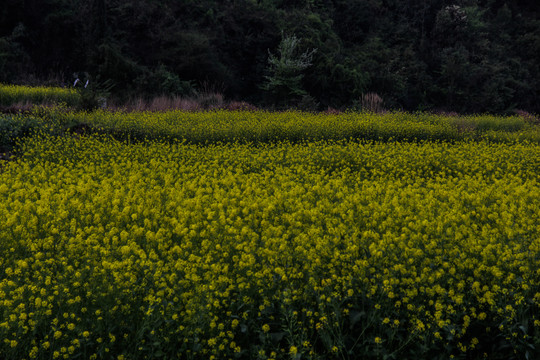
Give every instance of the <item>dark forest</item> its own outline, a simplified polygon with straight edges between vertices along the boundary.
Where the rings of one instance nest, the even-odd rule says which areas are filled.
[[[96,83],[108,84],[117,100],[164,95],[189,97],[204,91],[220,92],[229,100],[245,101],[270,108],[306,106],[319,109],[333,108],[344,109],[357,107],[363,94],[376,94],[382,98],[386,108],[410,111],[453,111],[463,113],[508,113],[518,110],[540,113],[540,2],[513,0],[295,0],[224,1],[157,0],[3,0],[0,9],[0,82],[32,85],[43,84],[71,86],[76,78],[87,78]]]

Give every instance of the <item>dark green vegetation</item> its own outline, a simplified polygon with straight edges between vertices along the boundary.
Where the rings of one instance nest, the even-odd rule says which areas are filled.
[[[192,144],[227,143],[268,143],[284,141],[296,143],[323,140],[346,140],[350,139],[392,142],[442,141],[451,142],[466,140],[486,140],[496,143],[514,143],[521,142],[540,143],[540,127],[529,119],[517,116],[506,117],[489,115],[447,116],[424,113],[395,112],[382,114],[349,112],[339,114],[309,113],[296,111],[278,112],[256,111],[235,111],[219,110],[203,112],[170,111],[166,112],[116,112],[104,110],[97,110],[90,112],[77,112],[58,107],[36,107],[26,113],[12,114],[0,114],[0,150],[9,151],[15,148],[18,140],[37,134],[61,135],[98,133],[111,135],[120,140],[133,141],[160,140],[170,142],[183,141]]]
[[[119,101],[138,96],[193,96],[197,93],[218,92],[233,100],[245,100],[258,105],[315,109],[360,107],[362,94],[377,93],[384,101],[383,106],[388,109],[505,113],[517,109],[539,113],[540,65],[540,37],[539,2],[517,0],[407,0],[326,0],[195,1],[43,0],[37,1],[3,0],[0,9],[0,82],[40,84],[52,79],[52,83],[73,84],[75,74],[83,81],[89,76],[93,85],[107,83]],[[308,60],[309,66],[281,74],[275,65],[284,57],[278,50],[280,41],[294,37],[300,41],[292,54],[293,60]],[[270,53],[275,56],[274,63],[268,63]]]

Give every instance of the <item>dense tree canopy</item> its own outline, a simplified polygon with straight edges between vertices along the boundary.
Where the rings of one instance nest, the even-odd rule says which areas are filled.
[[[160,0],[3,0],[0,9],[0,81],[18,83],[53,81],[72,84],[74,74],[87,73],[92,79],[114,83],[114,95],[120,98],[166,94],[188,96],[208,88],[222,92],[228,98],[272,106],[274,97],[268,95],[268,80],[274,70],[267,59],[276,52],[285,36],[298,38],[298,55],[315,48],[310,66],[293,76],[301,80],[302,93],[323,108],[329,106],[341,108],[355,106],[363,93],[376,93],[382,97],[386,107],[409,110],[442,110],[464,112],[507,112],[517,108],[540,113],[540,3],[521,0],[230,0]]]

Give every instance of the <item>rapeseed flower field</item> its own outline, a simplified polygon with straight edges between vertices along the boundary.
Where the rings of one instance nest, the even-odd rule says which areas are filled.
[[[8,106],[16,104],[55,104],[62,103],[69,106],[76,106],[80,101],[80,94],[73,88],[66,88],[42,86],[24,86],[4,84],[0,83],[0,106]]]
[[[220,126],[199,126],[196,114],[185,115],[180,127],[172,114],[120,114],[99,112],[62,115],[83,117],[98,129],[117,124],[114,130],[91,135],[59,136],[36,134],[18,142],[17,158],[0,169],[0,359],[216,359],[493,358],[534,358],[540,354],[540,144],[525,140],[492,141],[484,137],[439,139],[434,134],[454,134],[456,128],[435,117],[378,123],[366,114],[367,129],[393,127],[391,136],[371,140],[355,138],[353,114],[344,115],[342,124],[323,115],[277,114],[267,123],[272,113],[235,115],[219,120],[220,112],[199,115],[201,123],[207,117]],[[435,129],[427,139],[395,136],[416,126]],[[237,115],[239,126],[225,121]],[[130,135],[125,141],[117,137],[122,131]],[[322,128],[337,136],[323,136]],[[147,140],[133,135],[149,133]],[[213,141],[201,142],[205,133]]]
[[[99,110],[91,112],[67,112],[52,110],[46,124],[64,128],[72,124],[83,124],[123,139],[184,139],[191,143],[228,142],[271,142],[280,141],[360,139],[385,141],[392,140],[440,140],[449,141],[479,139],[501,142],[526,141],[540,142],[540,129],[519,116],[501,117],[491,115],[445,116],[433,114],[412,114],[400,112],[393,112],[384,114],[347,112],[338,114],[310,113],[295,111],[276,112],[258,111],[236,111],[218,110],[203,112],[170,111],[162,112],[116,112],[105,110]],[[39,118],[44,115],[40,111]]]

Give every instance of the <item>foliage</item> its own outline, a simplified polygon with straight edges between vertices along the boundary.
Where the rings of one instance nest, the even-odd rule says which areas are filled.
[[[299,39],[295,36],[283,36],[278,48],[279,55],[277,56],[269,52],[268,63],[268,69],[269,75],[266,76],[266,82],[262,88],[272,94],[273,98],[273,103],[280,105],[288,105],[291,101],[307,94],[301,83],[303,76],[302,72],[312,64],[312,59],[317,49],[313,49],[299,54],[298,51]]]
[[[538,94],[540,87],[540,27],[538,3],[518,1],[344,1],[291,1],[273,0],[201,1],[99,0],[71,1],[45,0],[21,5],[20,1],[4,0],[0,13],[0,81],[24,84],[38,84],[54,80],[67,86],[72,73],[86,71],[94,77],[114,82],[114,97],[123,101],[136,97],[169,96],[184,95],[210,81],[223,88],[225,98],[263,104],[267,97],[268,76],[276,76],[275,72],[267,73],[268,51],[278,48],[282,34],[295,34],[298,40],[298,55],[316,48],[308,69],[285,76],[273,89],[283,88],[283,93],[307,93],[324,108],[329,106],[343,110],[351,107],[364,93],[378,93],[388,109],[454,111],[466,113],[486,112],[508,114],[516,108],[539,114]],[[296,103],[283,95],[272,101]],[[300,74],[304,75],[301,82],[295,79]]]
[[[0,152],[2,152],[13,149],[18,139],[21,139],[29,135],[39,127],[38,122],[35,118],[27,117],[23,117],[15,115],[0,115]]]
[[[75,82],[75,90],[79,93],[80,99],[78,106],[78,110],[86,110],[91,111],[99,108],[103,109],[107,107],[107,100],[110,96],[111,91],[114,87],[113,81],[109,79],[101,82],[100,79],[92,79],[87,75],[81,79],[78,76]]]
[[[161,65],[154,71],[148,71],[145,75],[139,76],[136,80],[136,85],[138,89],[144,90],[152,94],[165,95],[171,97],[179,96],[188,97],[195,96],[197,92],[193,83],[189,81],[181,80],[178,75],[172,72],[163,65]]]

